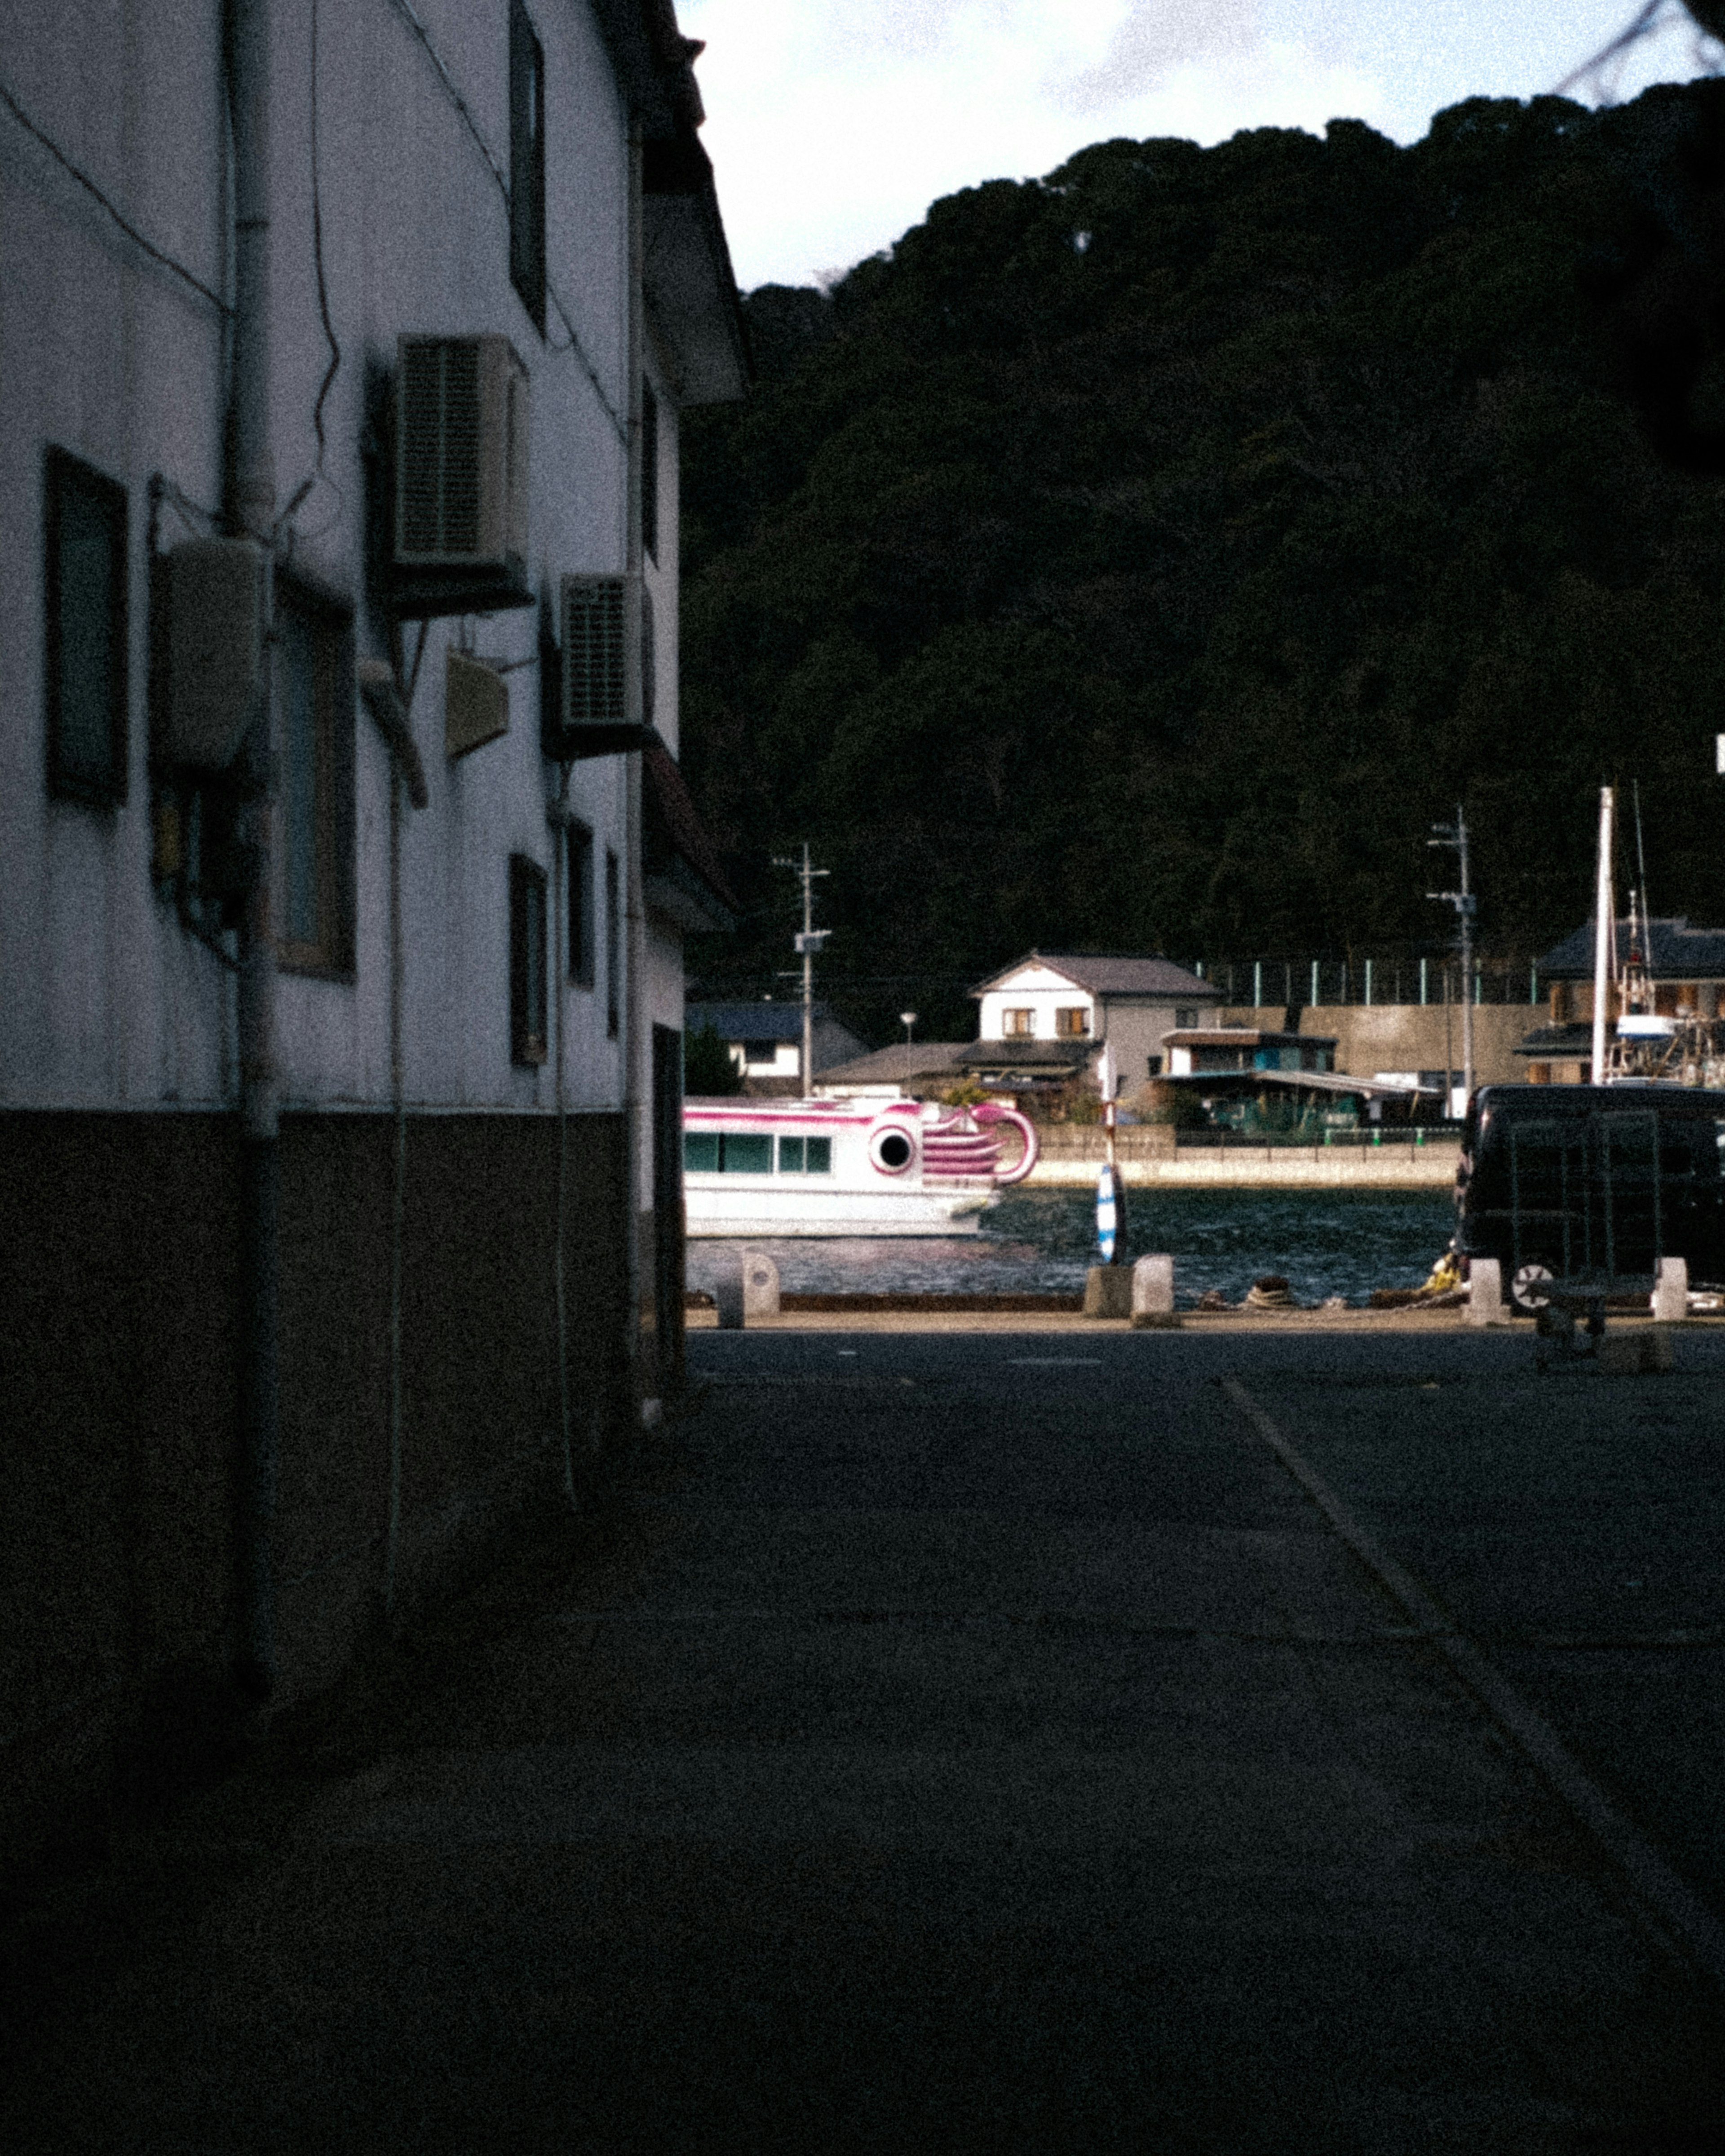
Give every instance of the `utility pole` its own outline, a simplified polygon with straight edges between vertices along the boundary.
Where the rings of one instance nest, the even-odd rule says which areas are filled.
[[[794,949],[802,959],[803,1017],[801,1065],[801,1092],[804,1100],[811,1096],[813,1055],[813,964],[814,957],[821,951],[830,931],[814,929],[812,918],[814,881],[831,873],[811,865],[809,846],[806,841],[802,844],[800,862],[788,857],[774,857],[773,865],[792,869],[798,874],[803,887],[803,930],[794,938]]]
[[[1427,892],[1428,900],[1449,903],[1455,906],[1459,919],[1461,965],[1461,993],[1465,1095],[1470,1101],[1474,1089],[1474,1060],[1472,932],[1477,901],[1470,887],[1469,836],[1462,806],[1459,803],[1454,824],[1434,824],[1427,846],[1454,850],[1459,856],[1459,891]]]

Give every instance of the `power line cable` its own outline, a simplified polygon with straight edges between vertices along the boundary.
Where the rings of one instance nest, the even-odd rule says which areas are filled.
[[[318,64],[319,57],[319,0],[311,0],[310,149],[315,270],[320,314],[331,357],[318,391],[312,414],[317,447],[313,470],[291,498],[279,522],[288,524],[324,474],[327,444],[323,418],[324,408],[341,367],[343,356],[331,321],[323,247],[319,140]],[[331,481],[340,504],[342,490]]]
[[[509,177],[487,141],[410,0],[388,0],[406,23],[429,57],[444,89],[479,149],[507,209],[512,199]],[[619,439],[627,448],[629,439],[628,423],[617,411],[582,342],[572,318],[547,270],[545,289],[567,334],[567,345],[552,345],[551,349],[572,351],[586,375]]]
[[[17,122],[34,138],[99,205],[124,235],[147,255],[171,272],[225,317],[231,316],[231,306],[189,270],[151,241],[123,214],[106,193],[32,120],[6,85],[0,81],[0,99]]]

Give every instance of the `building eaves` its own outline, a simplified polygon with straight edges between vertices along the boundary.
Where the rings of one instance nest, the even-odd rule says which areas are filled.
[[[648,897],[688,933],[734,929],[742,911],[675,761],[656,736],[649,738],[643,752],[643,864]]]
[[[1055,954],[1033,951],[969,992],[978,998],[997,988],[1028,966],[1040,966],[1050,969],[1092,995],[1178,997],[1194,1001],[1219,1003],[1224,999],[1220,990],[1186,968],[1164,958],[1115,954]]]

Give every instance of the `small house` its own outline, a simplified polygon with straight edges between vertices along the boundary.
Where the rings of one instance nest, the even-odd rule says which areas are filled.
[[[1131,1091],[1144,1081],[1162,1075],[1167,1065],[1168,1035],[1199,1027],[1222,1000],[1220,991],[1194,972],[1165,958],[1097,954],[1052,955],[1034,952],[972,991],[979,1004],[979,1046],[988,1049],[995,1063],[1020,1058],[1026,1067],[1046,1065],[1049,1075],[1071,1076],[1096,1066],[1106,1047],[1111,1056],[1117,1091]]]
[[[800,1091],[803,1017],[801,1001],[702,1002],[686,1005],[685,1028],[689,1035],[711,1030],[723,1043],[751,1093],[793,1097]],[[814,1004],[813,1014],[813,1073],[816,1075],[865,1055],[865,1044],[823,1003]]]

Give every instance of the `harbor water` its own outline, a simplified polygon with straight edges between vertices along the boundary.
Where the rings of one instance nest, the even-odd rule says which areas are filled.
[[[1255,1279],[1267,1273],[1285,1276],[1297,1302],[1315,1305],[1335,1296],[1361,1307],[1374,1287],[1417,1287],[1450,1242],[1455,1218],[1450,1191],[1134,1189],[1131,1193],[1126,1246],[1130,1255],[1165,1252],[1174,1258],[1177,1303],[1189,1307],[1209,1290],[1238,1303]],[[983,1218],[980,1236],[945,1239],[750,1239],[746,1246],[774,1259],[783,1291],[809,1293],[1081,1293],[1087,1268],[1096,1262],[1094,1194],[1074,1188],[1009,1192]],[[709,1291],[725,1269],[734,1267],[743,1243],[701,1238],[688,1245],[688,1286]]]

